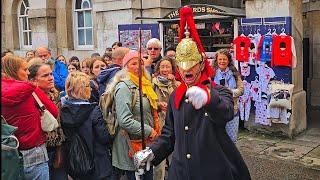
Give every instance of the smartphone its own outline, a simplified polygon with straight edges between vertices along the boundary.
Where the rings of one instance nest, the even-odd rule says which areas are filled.
[[[220,79],[220,85],[225,86],[225,79]]]

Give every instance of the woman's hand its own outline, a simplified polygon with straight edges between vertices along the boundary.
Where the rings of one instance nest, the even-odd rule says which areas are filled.
[[[151,141],[155,140],[155,139],[158,135],[158,134],[153,128],[149,136],[151,139]]]
[[[168,74],[167,79],[173,81],[171,80],[175,80],[175,76],[172,74]]]
[[[151,66],[152,62],[152,60],[150,56],[147,57],[149,58],[146,58],[142,57],[142,58],[144,62],[144,66],[147,67]]]
[[[159,102],[159,107],[160,105],[161,110],[166,111],[167,111],[167,103],[163,101],[161,102]]]

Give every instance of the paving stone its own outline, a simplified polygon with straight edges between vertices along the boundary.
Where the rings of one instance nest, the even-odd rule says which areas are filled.
[[[268,142],[273,143],[277,143],[284,139],[285,138],[270,136],[271,135],[266,135],[254,133],[250,133],[252,134],[247,134],[249,135],[245,138],[252,140],[252,139]]]
[[[320,161],[320,146],[318,146],[318,147],[309,152],[306,156],[311,157],[318,158]]]
[[[298,140],[297,139],[289,140],[291,139],[286,139],[284,140],[279,141],[281,142],[291,144],[306,146],[315,148],[316,147],[320,145],[319,143],[317,143],[310,141],[300,140],[302,139]]]
[[[258,154],[259,153],[264,150],[275,145],[277,143],[273,142],[261,141],[262,140],[251,139],[243,138],[245,139],[240,139],[236,144],[236,145],[240,151],[244,151]]]
[[[320,136],[314,135],[309,135],[305,134],[307,135],[303,135],[296,138],[296,140],[309,141],[315,143],[319,145],[320,143]]]
[[[313,148],[311,147],[297,145],[280,142],[273,147],[269,147],[268,149],[264,150],[264,153],[271,156],[282,159],[290,160],[295,161],[293,160],[298,160],[310,152]]]
[[[306,135],[308,135],[320,137],[320,128],[311,128],[306,131]]]
[[[302,158],[298,161],[301,163],[306,166],[313,168],[317,170],[320,170],[320,159],[318,158],[310,157],[306,156]]]

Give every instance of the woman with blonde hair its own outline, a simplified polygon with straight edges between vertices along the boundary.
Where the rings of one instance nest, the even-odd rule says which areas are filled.
[[[143,61],[139,59],[139,53],[136,51],[129,51],[123,59],[123,69],[116,74],[112,82],[107,87],[107,91],[114,92],[115,107],[117,120],[119,124],[118,130],[113,144],[112,155],[112,164],[120,174],[122,172],[127,175],[128,179],[131,180],[135,179],[135,169],[132,157],[135,152],[137,143],[141,148],[141,130],[140,101],[137,90],[139,86],[139,60],[141,61],[141,65],[143,66]],[[146,142],[152,142],[157,137],[160,132],[159,122],[157,112],[158,107],[157,104],[158,97],[152,88],[152,86],[148,72],[141,67],[143,71],[142,82],[142,97],[144,117],[144,129]],[[153,174],[151,170],[145,174],[144,179],[153,179]]]
[[[66,142],[63,147],[66,156],[69,160],[66,160],[66,169],[69,175],[74,179],[108,179],[112,172],[112,169],[108,146],[111,142],[111,138],[106,128],[106,123],[103,119],[99,106],[95,103],[90,103],[89,100],[91,92],[90,87],[90,77],[84,73],[76,71],[70,73],[67,78],[65,88],[67,96],[66,96],[61,99],[62,106],[60,114],[62,128],[66,138]],[[69,163],[71,159],[76,160],[80,158],[78,152],[73,153],[68,150],[72,150],[71,144],[77,134],[82,139],[84,144],[88,147],[89,155],[93,161],[93,168],[86,172],[76,172],[80,169],[69,168],[71,167]],[[78,165],[82,167],[89,162],[74,161],[74,165]],[[81,150],[80,144],[78,144],[78,150]]]
[[[1,103],[2,107],[1,112],[4,117],[10,125],[16,126],[18,128],[15,134],[19,141],[19,151],[23,154],[23,159],[25,179],[38,179],[49,180],[48,156],[46,146],[45,147],[46,138],[45,134],[41,128],[41,111],[33,95],[34,92],[46,108],[54,117],[58,117],[58,110],[56,106],[46,95],[40,88],[27,81],[28,79],[29,72],[26,60],[19,57],[9,55],[11,56],[5,56],[0,60],[2,61],[1,66],[2,77],[1,81],[2,85],[1,92],[2,92]]]

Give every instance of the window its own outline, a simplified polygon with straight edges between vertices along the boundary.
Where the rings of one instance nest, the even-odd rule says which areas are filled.
[[[80,49],[92,49],[93,47],[93,32],[92,11],[92,5],[91,0],[76,0],[75,2],[74,15],[74,27],[76,27],[74,35],[75,42],[76,46]]]
[[[29,9],[29,4],[28,0],[22,0],[19,6],[18,11],[18,20],[19,34],[20,48],[23,49],[31,49],[32,47],[32,35],[29,23],[28,13]]]

